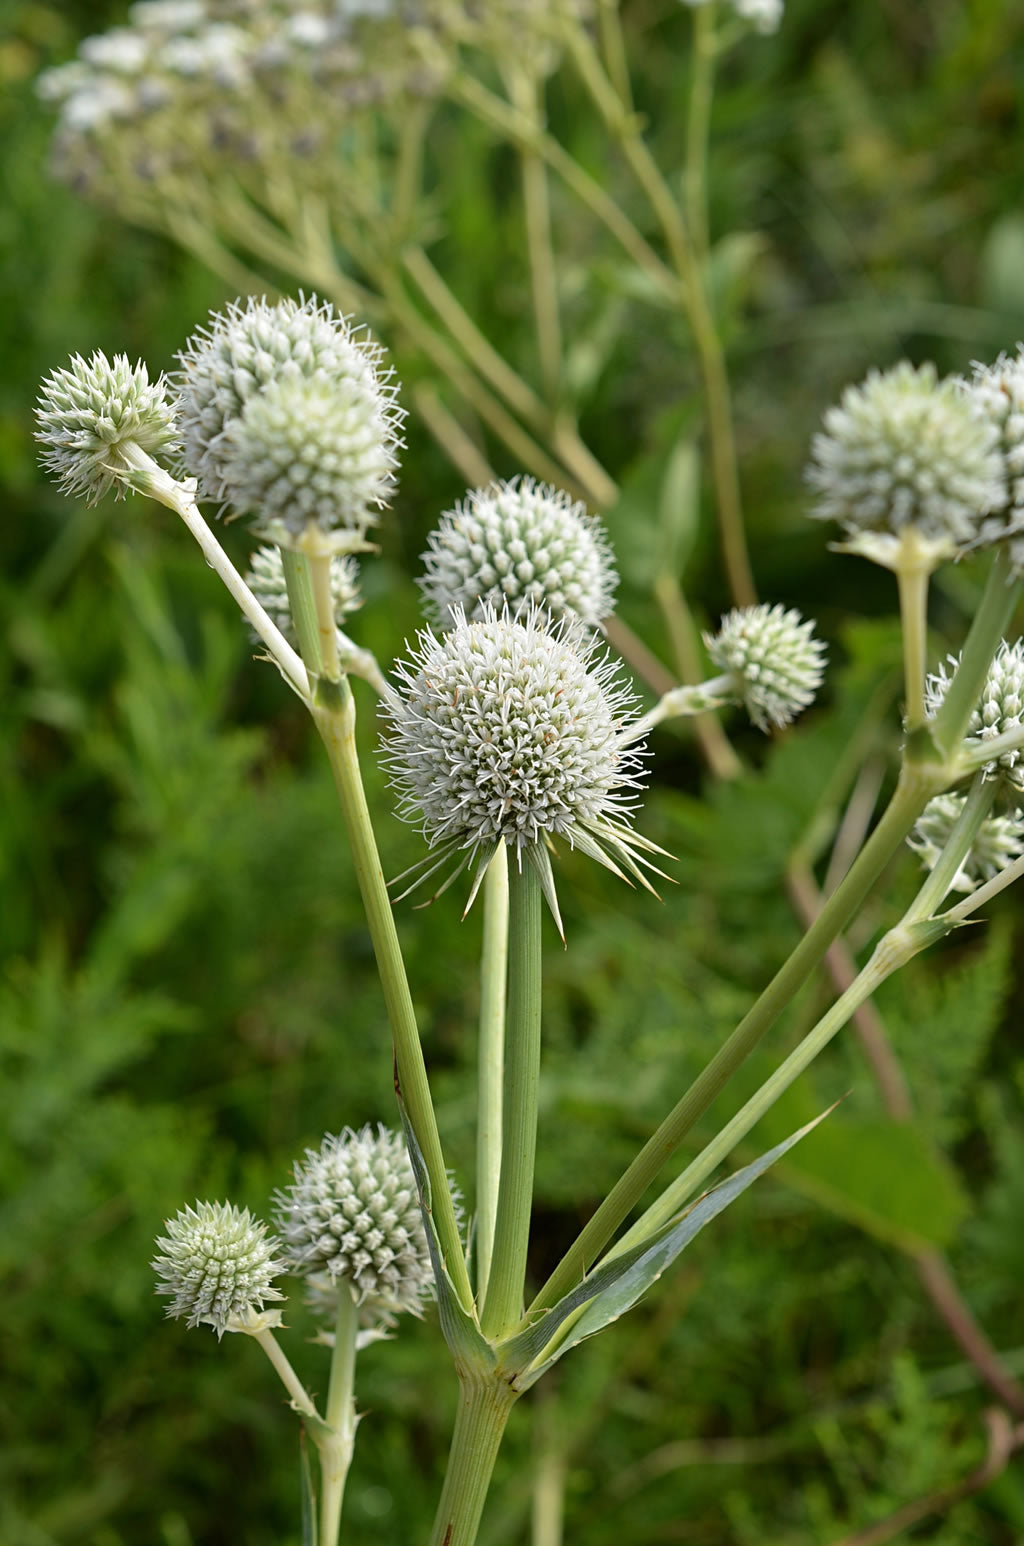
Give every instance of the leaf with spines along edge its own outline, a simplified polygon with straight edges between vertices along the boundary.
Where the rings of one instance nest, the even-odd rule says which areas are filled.
[[[632,1308],[702,1229],[771,1166],[829,1115],[834,1105],[779,1144],[697,1199],[683,1214],[626,1253],[598,1266],[558,1303],[525,1331],[500,1345],[501,1364],[507,1369],[518,1369],[512,1385],[520,1392],[527,1390],[569,1350],[607,1327]],[[583,1312],[559,1347],[539,1365],[534,1363],[572,1314],[583,1307]]]

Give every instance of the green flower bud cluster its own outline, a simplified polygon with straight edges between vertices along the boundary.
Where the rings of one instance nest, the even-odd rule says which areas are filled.
[[[1015,643],[1001,642],[991,663],[981,695],[968,723],[965,745],[970,748],[983,747],[985,743],[1019,726],[1024,705],[1024,639],[1018,639]],[[925,682],[925,708],[928,719],[936,718],[959,664],[959,657],[949,656]],[[1024,763],[1019,750],[1010,750],[984,766],[985,776],[1001,778],[1016,791],[1024,791]]]
[[[981,883],[994,877],[1024,854],[1024,815],[1012,810],[1004,814],[991,815],[983,821],[970,850],[950,884],[950,889],[970,893]],[[929,802],[907,839],[908,844],[920,857],[925,868],[933,870],[964,808],[966,798],[950,792],[936,797]]]
[[[186,1208],[166,1224],[167,1234],[155,1242],[162,1253],[151,1263],[158,1277],[157,1292],[171,1298],[166,1314],[172,1318],[186,1318],[190,1327],[209,1323],[221,1336],[227,1330],[253,1330],[264,1303],[283,1300],[283,1294],[272,1285],[275,1278],[287,1269],[277,1253],[279,1242],[267,1233],[267,1225],[251,1218],[249,1212],[227,1204],[197,1202],[194,1208]]]
[[[721,690],[731,690],[741,699],[753,723],[761,730],[785,726],[812,702],[824,675],[825,644],[813,637],[814,623],[802,619],[800,613],[782,606],[763,604],[731,611],[722,620],[717,634],[704,636],[711,659],[731,679]]]

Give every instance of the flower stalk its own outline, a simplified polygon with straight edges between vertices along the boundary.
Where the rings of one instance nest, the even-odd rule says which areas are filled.
[[[508,845],[500,842],[489,865],[483,888],[484,927],[481,966],[481,998],[478,1046],[476,1180],[477,1214],[476,1231],[477,1303],[483,1303],[489,1278],[497,1211],[502,1149],[502,1092],[503,1088],[509,915]]]

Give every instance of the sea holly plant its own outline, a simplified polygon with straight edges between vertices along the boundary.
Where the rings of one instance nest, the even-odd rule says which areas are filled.
[[[334,776],[391,1028],[400,1130],[331,1133],[302,1159],[275,1199],[277,1233],[228,1202],[199,1201],[166,1224],[154,1266],[172,1317],[257,1339],[275,1367],[319,1456],[318,1478],[307,1479],[305,1539],[333,1546],[343,1532],[343,1492],[357,1437],[357,1351],[434,1296],[459,1391],[457,1418],[430,1546],[473,1546],[510,1409],[559,1359],[624,1315],[715,1217],[804,1136],[807,1126],[715,1184],[718,1167],[887,977],[961,925],[1024,868],[1020,813],[1024,644],[1003,638],[1019,595],[1014,417],[990,413],[991,392],[904,364],[849,391],[813,446],[810,476],[818,517],[840,520],[853,551],[896,570],[904,630],[905,741],[890,801],[800,942],[613,1186],[541,1286],[528,1281],[542,1033],[544,904],[559,929],[558,852],[573,847],[648,892],[666,883],[672,861],[643,832],[639,801],[647,775],[646,731],[663,720],[739,705],[768,734],[808,708],[824,676],[825,652],[812,623],[781,603],[737,607],[707,639],[707,679],[674,686],[645,714],[602,634],[614,594],[610,547],[594,516],[568,491],[521,476],[474,489],[443,518],[425,557],[424,595],[432,622],[389,671],[347,636],[357,601],[355,554],[372,563],[371,529],[397,484],[403,416],[380,346],[319,298],[240,302],[217,314],[182,347],[178,372],[152,383],[145,367],[98,354],[57,370],[42,384],[37,427],[45,461],[71,495],[146,494],[181,517],[273,664],[313,717]],[[476,1176],[464,1179],[471,1221],[449,1172],[392,907],[426,880],[484,908]],[[671,1157],[846,929],[907,839],[927,868],[917,894],[826,1012],[720,1130],[666,1183]],[[379,756],[392,773],[397,813],[422,830],[427,854],[388,894],[368,803],[356,744],[354,676],[375,690],[383,722]],[[990,566],[984,593],[960,655],[928,675],[924,625],[929,573],[956,557]],[[322,1408],[300,1383],[281,1344],[287,1278],[298,1278],[324,1326],[331,1370]],[[250,521],[256,546],[247,580],[231,563],[200,510],[202,502]]]

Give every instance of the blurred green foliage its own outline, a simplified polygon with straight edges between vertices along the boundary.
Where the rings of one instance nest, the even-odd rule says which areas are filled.
[[[163,1217],[199,1195],[264,1210],[295,1155],[327,1129],[394,1117],[388,1033],[328,774],[300,709],[253,653],[228,599],[165,512],[136,500],[91,511],[69,504],[36,473],[30,413],[37,380],[73,350],[123,349],[161,369],[224,289],[169,245],[82,205],[46,177],[49,116],[33,100],[31,77],[122,14],[120,5],[5,2],[0,45],[0,293],[0,478],[3,484],[0,675],[0,1275],[0,1543],[4,1546],[176,1546],[297,1542],[299,1474],[294,1422],[255,1346],[162,1324],[148,1263]],[[798,935],[779,877],[808,827],[830,833],[843,797],[829,775],[847,748],[883,754],[894,745],[897,647],[888,578],[833,555],[801,513],[800,466],[819,412],[845,381],[906,351],[952,370],[1011,346],[1024,330],[1024,188],[1020,160],[1024,14],[1012,0],[850,7],[833,0],[792,0],[777,38],[751,39],[727,61],[715,105],[711,178],[716,294],[730,353],[755,565],[764,594],[817,614],[836,661],[825,705],[774,746],[736,728],[750,771],[733,786],[708,788],[689,738],[662,734],[643,828],[680,857],[660,905],[568,855],[561,885],[569,948],[549,939],[535,1275],[540,1279],[684,1083],[717,1046]],[[947,1247],[972,1306],[1024,1374],[1024,1062],[1018,1038],[1020,921],[1010,907],[889,983],[879,1003],[910,1079],[919,1117],[905,1133],[888,1125],[855,1040],[848,1032],[753,1137],[745,1158],[848,1091],[824,1130],[704,1235],[638,1312],[571,1358],[514,1416],[482,1537],[488,1546],[527,1541],[534,1473],[564,1478],[567,1540],[592,1546],[669,1541],[807,1546],[836,1539],[968,1474],[984,1453],[983,1395],[921,1291],[905,1251],[927,1241]],[[696,429],[695,366],[682,328],[650,308],[628,271],[594,248],[588,224],[565,203],[555,206],[573,375],[586,433],[629,493],[610,523],[624,562],[624,613],[667,656],[649,581],[659,545],[657,493],[680,436]],[[360,1360],[362,1427],[347,1509],[352,1539],[397,1546],[424,1538],[444,1461],[454,1397],[443,1345],[428,1318]],[[532,346],[508,156],[451,113],[435,125],[432,153],[442,236],[435,256],[456,293],[511,358],[529,363]],[[479,920],[447,899],[398,915],[450,1160],[466,1176],[473,1151],[473,1041]],[[405,485],[367,575],[359,638],[389,659],[418,621],[412,575],[426,529],[459,491],[456,476],[412,421]],[[671,171],[682,137],[689,21],[675,0],[627,0],[624,11],[639,95],[661,163]],[[949,1546],[1024,1538],[1024,1482],[1015,1470],[915,1533]],[[419,838],[396,823],[373,756],[374,704],[359,696],[366,773],[387,871],[419,856]],[[673,536],[700,619],[726,604],[707,510],[692,531]],[[817,981],[693,1138],[706,1138],[826,1002]],[[570,83],[552,85],[551,117],[581,159],[617,187]],[[935,605],[936,648],[961,634],[977,585],[968,566],[945,577]],[[893,918],[915,881],[907,855],[870,908],[866,929]],[[299,1308],[289,1342],[313,1389],[326,1380]],[[400,375],[423,370],[398,350]]]

